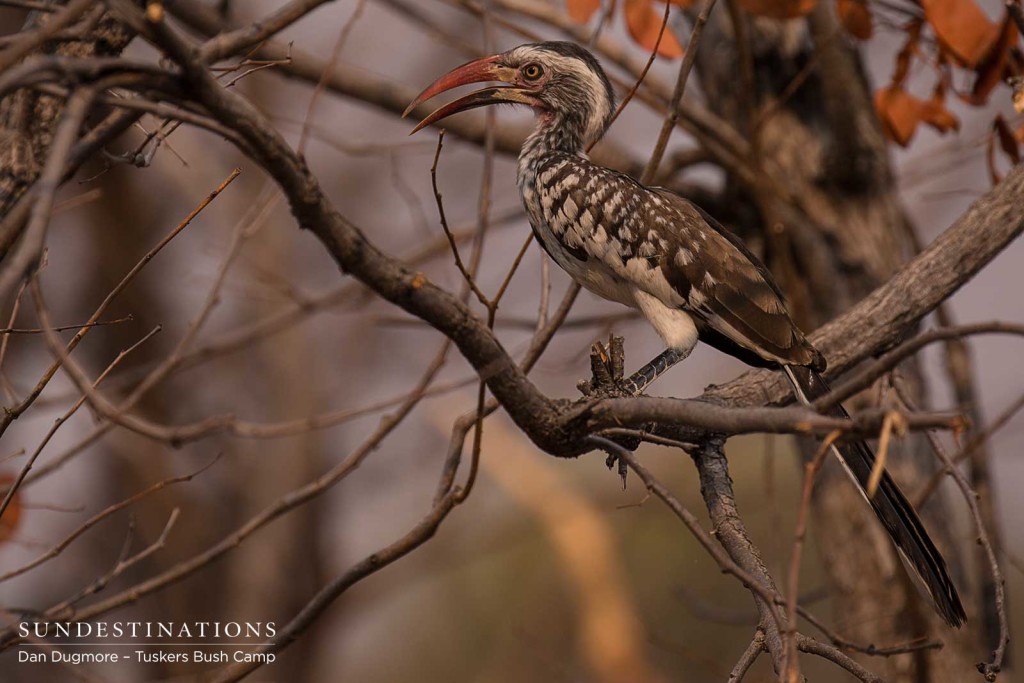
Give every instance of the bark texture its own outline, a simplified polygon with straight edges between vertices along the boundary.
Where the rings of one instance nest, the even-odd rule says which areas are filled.
[[[829,4],[821,2],[807,20],[779,21],[754,18],[727,5],[713,15],[696,64],[710,106],[750,141],[750,162],[762,180],[752,185],[730,177],[726,191],[734,200],[733,225],[748,241],[761,246],[766,261],[789,298],[798,322],[806,330],[813,330],[839,315],[891,277],[911,253],[906,217],[900,204],[886,145],[872,105],[872,95],[859,54],[840,27]],[[860,496],[836,467],[830,467],[816,487],[813,505],[817,542],[836,597],[837,629],[863,642],[895,642],[930,633],[948,642],[943,650],[870,661],[870,667],[887,681],[961,681],[987,644],[976,642],[980,629],[970,628],[957,635],[937,621],[899,566],[900,560]],[[954,511],[938,497],[921,514],[950,565],[972,620],[978,619],[979,596],[951,540]],[[890,452],[890,469],[906,491],[912,491],[935,466],[910,440],[908,447]],[[786,203],[771,191],[770,183],[782,183],[793,200]],[[902,368],[920,391],[922,384],[913,365]]]
[[[49,148],[55,126],[66,101],[29,89],[21,89],[0,100],[0,216],[5,215],[40,174]],[[82,58],[119,55],[135,35],[100,5],[86,12],[72,37],[44,41],[36,53]],[[43,30],[59,13],[31,12],[27,23],[36,30]]]

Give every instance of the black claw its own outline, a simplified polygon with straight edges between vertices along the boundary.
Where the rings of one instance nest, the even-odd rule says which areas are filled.
[[[622,459],[613,454],[609,454],[606,459],[605,463],[610,471],[615,466],[622,481],[622,486],[624,491],[626,491],[628,467],[626,462]],[[621,443],[620,444],[632,451],[640,444],[625,445]]]
[[[624,379],[624,361],[623,338],[612,335],[609,340],[607,347],[600,341],[594,343],[591,348],[590,358],[592,379],[577,383],[577,387],[585,397],[606,397],[610,398],[631,397],[639,394],[641,385],[633,377]]]
[[[592,379],[579,381],[576,386],[586,398],[611,398],[632,397],[640,393],[640,387],[633,377],[624,378],[624,347],[623,338],[612,335],[609,339],[607,347],[600,342],[594,343],[591,348],[590,358]],[[606,459],[606,466],[610,469],[616,467],[625,491],[627,478],[627,463],[611,453]],[[628,451],[636,451],[641,441],[636,438],[615,436],[610,438]]]

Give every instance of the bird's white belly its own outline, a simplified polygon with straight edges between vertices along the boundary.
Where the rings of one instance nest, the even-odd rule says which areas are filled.
[[[593,220],[584,203],[577,204],[578,199],[565,196],[581,185],[583,176],[575,171],[574,160],[564,159],[551,165],[541,175],[521,156],[518,181],[523,201],[534,233],[541,245],[557,264],[582,286],[601,297],[635,308],[637,306],[629,280],[614,270],[615,264],[605,258],[608,251],[617,249],[615,241],[609,239],[606,230],[598,225],[596,230]]]
[[[635,308],[636,304],[630,285],[611,271],[604,263],[592,256],[585,261],[579,259],[569,251],[542,218],[531,214],[530,221],[536,236],[546,251],[561,268],[576,282],[585,288],[601,297]]]
[[[636,303],[629,285],[616,276],[606,267],[600,263],[596,263],[589,267],[587,263],[576,262],[567,264],[560,263],[563,269],[567,271],[574,280],[590,291],[603,298],[621,303],[631,307],[636,307]]]

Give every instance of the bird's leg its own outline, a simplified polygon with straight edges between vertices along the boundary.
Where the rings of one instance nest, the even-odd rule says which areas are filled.
[[[621,383],[623,390],[635,396],[640,394],[661,375],[677,363],[683,360],[689,355],[689,351],[682,351],[670,348],[664,351]]]
[[[667,349],[628,378],[623,379],[625,359],[623,338],[611,335],[607,349],[601,342],[596,342],[591,348],[591,363],[592,379],[582,381],[577,385],[584,395],[590,397],[629,397],[639,395],[656,379],[674,365],[687,357],[692,349]],[[611,439],[628,450],[633,451],[639,446],[640,440],[632,437],[610,436]],[[617,466],[625,488],[626,470],[626,463],[613,455],[609,455],[606,463],[609,468]],[[654,429],[652,424],[646,429]]]

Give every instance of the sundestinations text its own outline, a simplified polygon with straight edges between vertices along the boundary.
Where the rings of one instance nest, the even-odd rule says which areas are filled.
[[[114,622],[20,622],[19,627],[20,638],[31,639],[93,638],[133,638],[156,639],[191,638],[245,638],[266,639],[276,636],[275,622],[161,622],[118,621]]]

